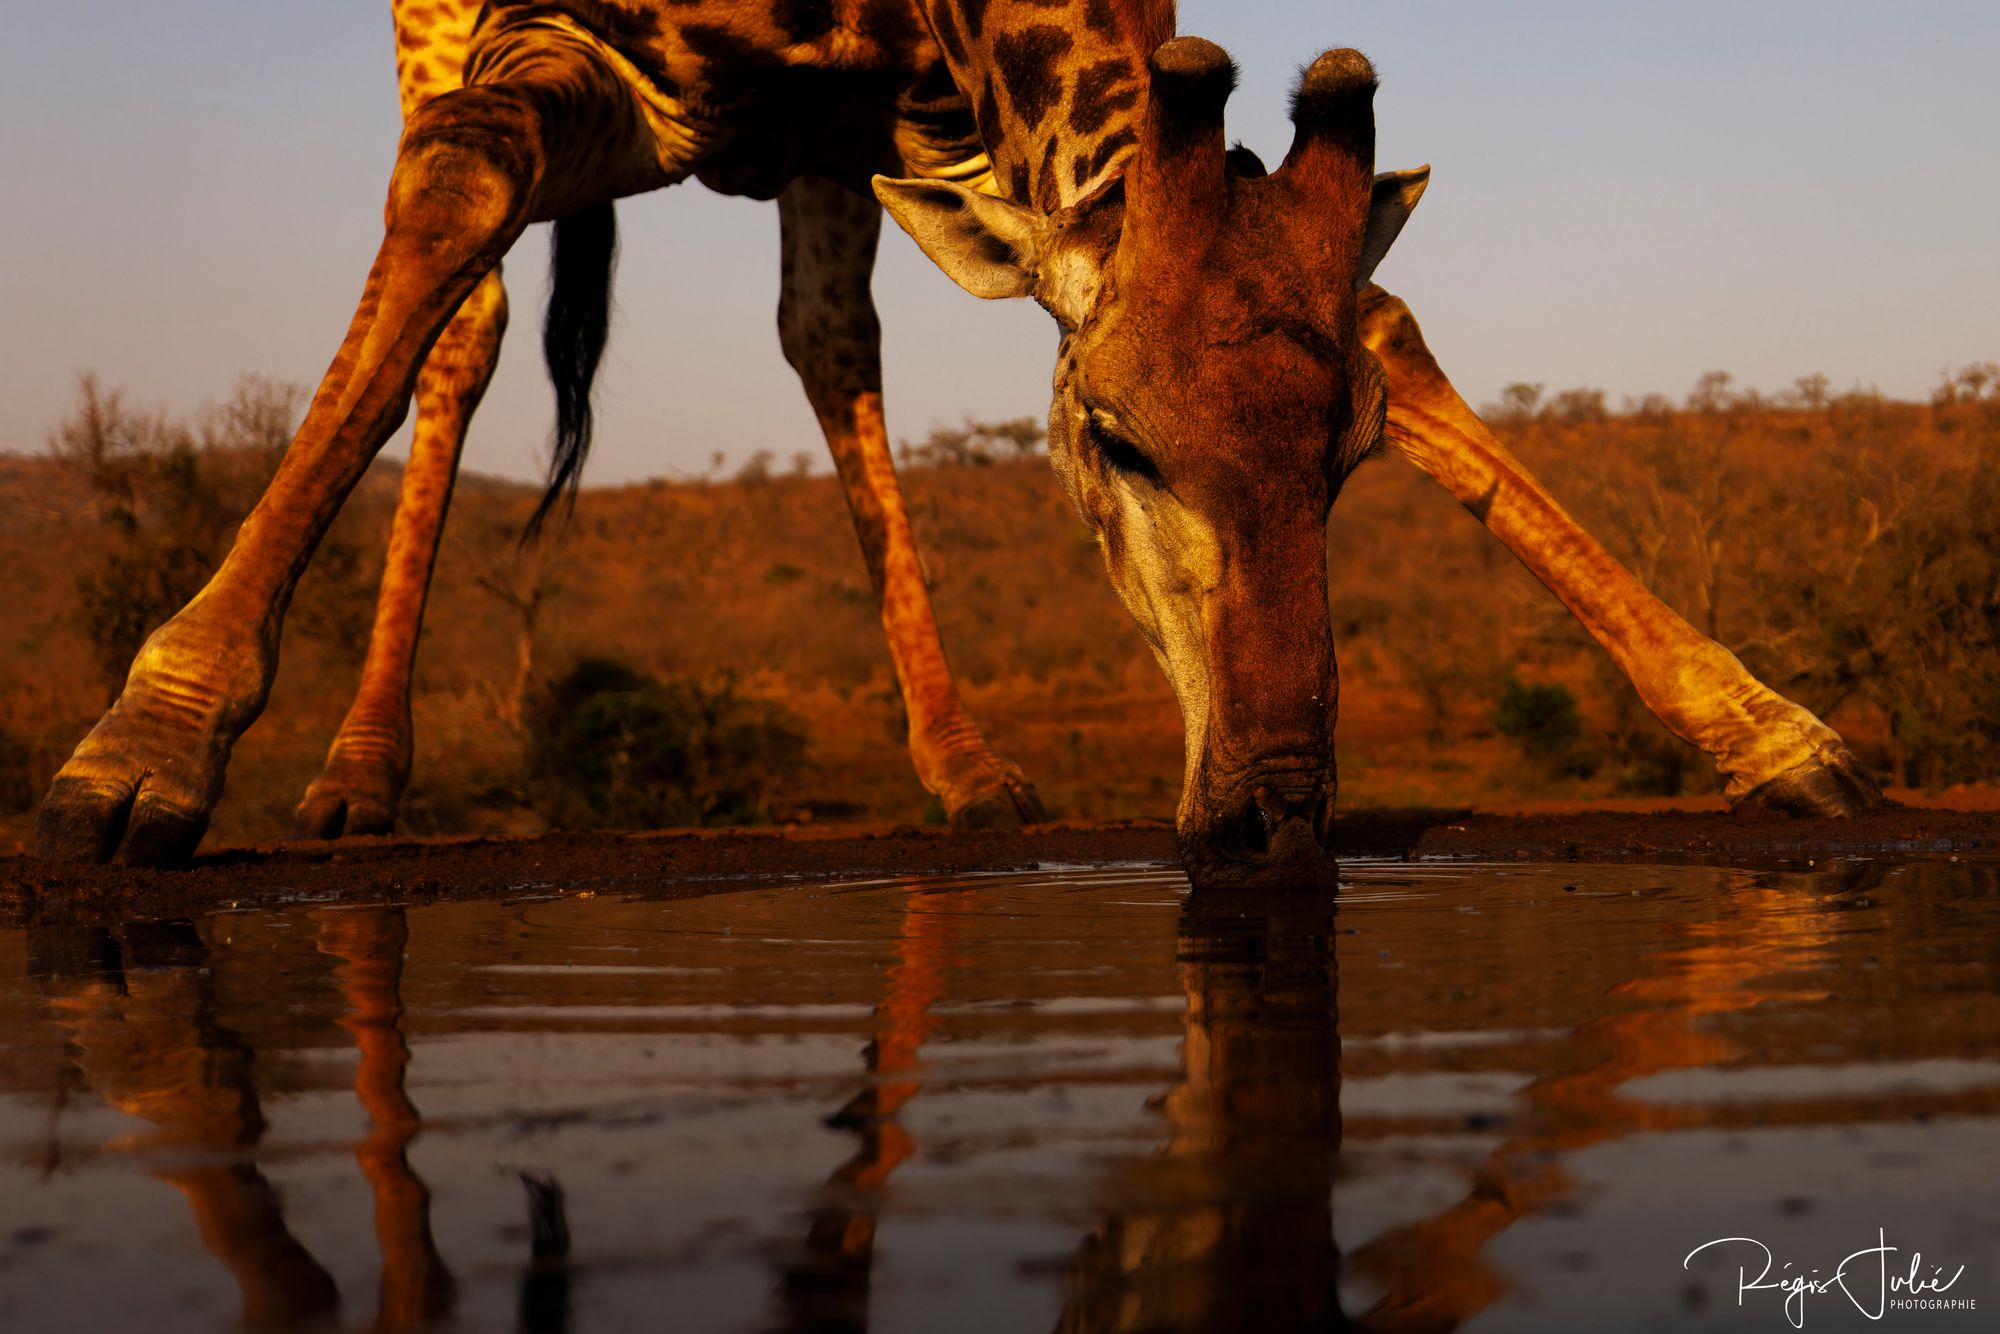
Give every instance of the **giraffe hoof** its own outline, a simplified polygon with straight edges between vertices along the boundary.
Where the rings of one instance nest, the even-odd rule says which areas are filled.
[[[146,682],[134,680],[55,776],[36,818],[36,853],[45,860],[97,864],[112,862],[138,866],[180,866],[190,860],[206,832],[212,810],[219,799],[230,738],[216,723],[200,730],[164,720],[155,694]]]
[[[1811,759],[1758,786],[1737,802],[1736,809],[1765,809],[1800,817],[1845,818],[1880,808],[1887,804],[1878,785],[1844,745],[1836,742],[1825,747]]]
[[[235,740],[255,716],[275,674],[275,648],[258,638],[242,639],[219,633],[210,618],[197,613],[199,599],[149,636],[134,663],[123,690],[57,773],[37,815],[37,853],[47,860],[173,867],[191,859],[207,830],[210,817],[222,795],[224,774]]]
[[[101,864],[115,861],[138,866],[179,866],[189,861],[207,829],[207,813],[191,811],[157,794],[89,778],[58,775],[37,814],[36,833],[37,855],[48,861]]]
[[[338,839],[344,837],[392,834],[395,828],[396,806],[377,795],[349,789],[323,776],[310,785],[295,812],[291,835],[293,839]]]
[[[956,832],[983,830],[1012,830],[1031,824],[1047,822],[1049,816],[1032,784],[1017,773],[1005,776],[996,785],[978,793],[950,812],[950,826]]]
[[[130,804],[129,794],[85,780],[57,777],[37,814],[37,853],[44,860],[83,863],[105,863],[112,859],[122,839]]]

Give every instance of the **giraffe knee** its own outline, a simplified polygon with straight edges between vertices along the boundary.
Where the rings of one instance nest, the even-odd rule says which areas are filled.
[[[425,105],[407,125],[392,180],[385,218],[391,232],[417,236],[446,254],[465,248],[503,250],[532,215],[534,193],[542,172],[539,118],[530,99],[507,88],[481,87],[461,90]]]

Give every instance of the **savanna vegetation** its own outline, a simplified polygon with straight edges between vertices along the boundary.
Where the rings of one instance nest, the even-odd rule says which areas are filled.
[[[780,471],[774,449],[725,474],[586,490],[562,533],[534,549],[514,540],[536,497],[532,487],[468,475],[448,526],[417,682],[419,752],[404,825],[420,833],[804,819],[920,820],[940,814],[910,775],[902,715],[867,580],[836,484],[798,454]],[[1976,365],[1946,378],[1929,404],[1834,392],[1817,376],[1770,397],[1709,375],[1681,402],[1655,397],[1611,407],[1601,392],[1516,385],[1484,410],[1498,432],[1647,585],[1772,682],[1833,721],[1887,780],[1931,789],[2000,778],[2000,368]],[[1667,737],[1558,605],[1437,488],[1391,455],[1356,474],[1330,526],[1330,595],[1342,673],[1341,766],[1344,804],[1510,803],[1713,791],[1708,762]],[[278,460],[301,403],[296,389],[250,378],[219,405],[184,421],[140,410],[89,380],[42,453],[0,455],[0,573],[10,594],[0,647],[0,843],[23,836],[45,781],[115,691],[137,643],[207,578]],[[899,452],[948,647],[975,712],[1060,815],[1170,815],[1180,784],[1179,718],[1165,683],[1110,591],[1095,546],[1055,487],[1032,421],[939,428]],[[293,607],[272,705],[241,745],[214,831],[225,841],[278,836],[338,723],[357,675],[398,476],[386,462],[368,476],[326,542]]]

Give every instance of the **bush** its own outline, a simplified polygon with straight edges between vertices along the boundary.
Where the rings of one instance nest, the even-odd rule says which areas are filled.
[[[739,694],[729,682],[711,688],[691,681],[661,681],[605,658],[584,659],[546,690],[531,719],[531,741],[539,807],[556,824],[589,827],[646,828],[760,823],[768,819],[766,803],[773,784],[801,761],[807,741],[802,721],[776,703]]]
[[[1505,680],[1492,717],[1497,731],[1515,741],[1529,754],[1544,757],[1556,754],[1575,744],[1581,735],[1581,721],[1576,697],[1570,689],[1558,683],[1525,683],[1514,677]]]
[[[1045,439],[1045,430],[1034,418],[1025,417],[996,423],[976,422],[969,419],[959,428],[935,426],[923,442],[913,444],[907,440],[900,442],[899,453],[902,464],[907,467],[958,467],[989,466],[1006,459],[1031,456],[1040,449]]]
[[[1565,777],[1588,777],[1596,771],[1600,760],[1582,744],[1581,718],[1576,697],[1569,688],[1558,683],[1525,683],[1511,675],[1504,680],[1493,715],[1495,729],[1515,742],[1529,757],[1547,765],[1555,775]]]
[[[187,420],[137,412],[88,374],[80,379],[77,408],[50,434],[51,453],[87,497],[83,511],[96,525],[92,556],[75,577],[74,626],[90,646],[93,662],[108,693],[115,696],[143,642],[208,583],[279,464],[306,399],[301,388],[246,375],[228,400]],[[364,647],[373,607],[375,572],[348,538],[331,534],[321,542],[314,565],[292,605],[292,625],[356,660]]]

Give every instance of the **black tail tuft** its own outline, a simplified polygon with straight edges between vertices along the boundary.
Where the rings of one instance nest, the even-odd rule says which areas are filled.
[[[592,388],[609,332],[612,278],[618,246],[614,204],[607,202],[583,208],[556,221],[552,230],[550,288],[543,339],[545,356],[556,399],[556,423],[551,449],[547,490],[523,532],[523,542],[533,541],[556,506],[573,504],[593,432]]]

